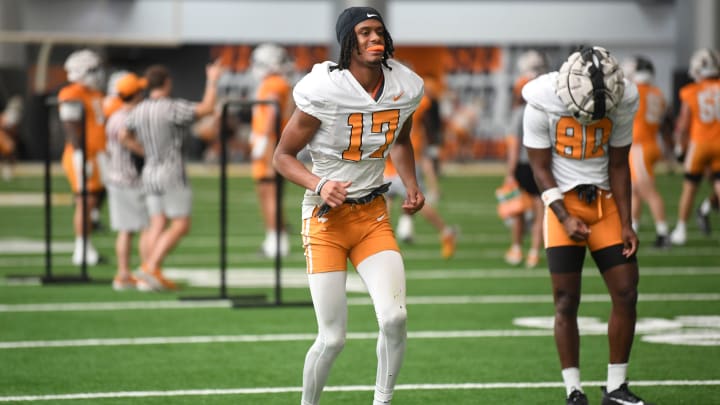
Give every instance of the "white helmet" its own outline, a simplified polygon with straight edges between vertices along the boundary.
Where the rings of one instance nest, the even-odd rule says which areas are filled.
[[[285,49],[274,44],[267,43],[257,46],[253,51],[251,57],[252,68],[252,73],[258,80],[272,73],[284,75],[290,71],[291,67],[291,62]]]
[[[638,55],[631,58],[624,60],[621,65],[625,78],[638,84],[649,83],[653,83],[655,72],[653,63],[648,58]]]
[[[116,86],[118,81],[130,72],[125,70],[119,70],[110,74],[107,83],[107,87],[106,94],[110,96],[117,96],[118,92]]]
[[[536,77],[547,72],[548,70],[548,64],[545,55],[538,51],[534,50],[528,50],[519,56],[517,62],[517,67],[518,73],[522,76]]]
[[[556,92],[567,108],[579,122],[585,125],[603,118],[621,102],[624,92],[623,72],[615,58],[604,48],[598,46],[590,48],[584,48],[573,53],[562,66],[557,77]]]
[[[8,127],[13,127],[19,123],[22,117],[23,109],[23,101],[22,97],[18,95],[15,95],[10,98],[6,104],[5,109],[1,114],[0,123]]]
[[[720,75],[720,58],[714,49],[706,48],[702,48],[696,51],[695,51],[690,60],[689,76],[696,81],[700,81],[706,78]]]
[[[67,59],[64,66],[67,73],[67,77],[70,82],[79,83],[98,90],[102,88],[104,80],[104,74],[102,70],[101,61],[100,57],[94,52],[88,49],[84,49],[72,53]]]

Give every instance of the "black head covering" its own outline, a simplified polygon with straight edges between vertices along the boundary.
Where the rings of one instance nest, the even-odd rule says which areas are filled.
[[[371,7],[349,7],[342,12],[339,16],[336,25],[336,34],[338,43],[342,44],[343,40],[347,34],[351,32],[357,24],[368,19],[375,19],[379,21],[384,25],[385,25],[381,15],[377,10]]]

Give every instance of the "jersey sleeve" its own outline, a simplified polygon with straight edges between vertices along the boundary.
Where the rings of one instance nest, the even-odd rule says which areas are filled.
[[[694,83],[682,87],[679,92],[679,97],[681,101],[687,104],[690,104],[690,100],[694,93]]]
[[[523,119],[523,145],[530,148],[539,149],[546,149],[552,146],[550,135],[549,121],[546,113],[532,105],[528,104],[525,109]]]
[[[83,98],[79,87],[72,85],[65,87],[58,93],[58,98],[59,104],[58,108],[59,116],[62,121],[79,121],[82,119],[83,111]]]
[[[191,102],[181,99],[174,99],[172,106],[172,114],[171,121],[177,125],[181,125],[182,126],[191,124],[195,119],[195,108],[198,103]]]
[[[317,118],[319,117],[326,106],[327,102],[319,96],[319,91],[316,90],[316,84],[313,75],[313,71],[298,82],[293,90],[293,98],[297,108],[306,113]]]

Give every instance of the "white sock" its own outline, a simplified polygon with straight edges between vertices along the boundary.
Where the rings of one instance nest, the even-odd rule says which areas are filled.
[[[684,221],[678,221],[676,225],[675,229],[679,230],[680,228],[683,231],[687,230],[686,229],[686,225]]]
[[[96,222],[100,219],[100,214],[99,209],[95,208],[93,208],[90,213],[91,221]]]
[[[632,221],[632,224],[631,224],[633,231],[637,233],[638,231],[638,223],[636,221]]]
[[[669,228],[666,222],[662,221],[664,222],[657,222],[655,226],[657,235],[663,236],[667,236],[668,234]]]
[[[607,392],[611,392],[619,388],[626,380],[627,371],[628,363],[623,363],[621,364],[608,364]]]
[[[579,368],[575,367],[571,367],[562,370],[562,375],[563,379],[566,389],[566,396],[569,396],[572,391],[577,390],[583,392],[580,382],[580,372]]]
[[[84,238],[82,237],[76,237],[75,242],[75,251],[79,253],[82,252],[84,242]],[[89,252],[93,252],[96,250],[89,239],[87,242],[87,251]]]
[[[711,203],[709,198],[705,198],[702,202],[700,206],[700,213],[705,216],[709,214],[711,210]]]
[[[404,213],[399,216],[396,231],[397,237],[400,239],[412,239],[414,232],[414,226],[412,216]]]

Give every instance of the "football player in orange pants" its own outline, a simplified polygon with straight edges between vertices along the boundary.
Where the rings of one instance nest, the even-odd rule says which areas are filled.
[[[559,71],[542,75],[525,85],[522,92],[527,104],[524,119],[524,144],[527,148],[532,168],[546,208],[544,231],[546,254],[551,280],[555,308],[554,331],[566,396],[566,405],[588,405],[588,399],[582,388],[580,376],[580,336],[577,319],[581,296],[581,283],[586,251],[589,249],[608,290],[611,302],[611,309],[608,324],[609,362],[607,368],[607,385],[602,387],[603,405],[622,404],[650,405],[628,389],[627,373],[636,322],[639,272],[636,256],[638,240],[631,223],[631,192],[628,156],[632,140],[633,119],[638,105],[637,86],[623,78],[623,73],[614,57],[606,49],[595,46],[581,49],[572,53]]]
[[[413,116],[412,123],[411,141],[413,146],[415,160],[418,170],[416,175],[420,184],[423,188],[423,181],[429,171],[433,170],[431,161],[425,152],[427,144],[424,122],[424,115],[431,104],[429,97],[425,94]],[[438,231],[441,247],[441,256],[446,259],[453,257],[456,250],[458,231],[457,226],[448,226],[431,201],[427,201],[419,213]],[[406,190],[397,171],[390,158],[388,157],[383,175],[386,182],[392,183],[387,195],[388,211],[389,213],[395,196],[402,198],[406,195]],[[404,242],[411,243],[413,239],[414,229],[413,216],[401,211],[398,221],[396,231],[397,237]]]
[[[710,170],[714,192],[720,195],[720,114],[717,103],[720,98],[720,54],[714,49],[703,48],[696,51],[691,58],[690,63],[689,74],[695,82],[682,87],[679,95],[682,102],[680,112],[675,125],[676,156],[683,161],[685,177],[679,203],[677,223],[670,237],[672,244],[683,245],[687,242],[686,222],[689,217],[699,184],[706,170]]]
[[[75,209],[73,219],[73,227],[76,238],[72,261],[76,266],[82,263],[83,246],[86,245],[86,264],[95,265],[101,261],[101,256],[90,241],[91,227],[90,213],[97,207],[99,194],[105,189],[101,179],[101,155],[105,148],[105,135],[104,131],[105,119],[102,108],[103,94],[100,90],[104,84],[104,75],[99,55],[90,50],[84,49],[72,53],[65,62],[65,68],[70,84],[61,89],[58,95],[59,105],[59,115],[64,127],[66,138],[66,144],[62,159],[62,164],[75,197]],[[87,192],[85,217],[83,215],[83,191]],[[82,182],[83,176],[82,169],[84,163],[86,170],[86,183]]]
[[[276,221],[278,209],[282,210],[282,205],[278,206],[277,201],[276,173],[272,165],[272,158],[279,135],[294,107],[291,96],[291,87],[285,75],[290,71],[291,65],[286,50],[278,45],[268,43],[259,45],[251,54],[253,76],[261,82],[256,91],[255,100],[264,101],[274,101],[278,103],[279,112],[274,105],[259,104],[253,105],[250,140],[252,177],[255,183],[266,236],[261,247],[262,253],[267,257],[275,257],[277,253],[286,257],[289,253],[289,244],[288,235],[285,229],[285,215],[280,215],[280,235],[277,234],[278,225]],[[280,128],[275,128],[276,118],[280,114]]]
[[[638,230],[642,209],[642,203],[647,202],[655,224],[656,237],[653,246],[659,248],[669,247],[670,243],[668,235],[669,231],[666,219],[664,202],[655,185],[654,166],[663,156],[657,140],[658,133],[662,130],[662,134],[665,139],[671,137],[671,125],[664,95],[660,89],[653,84],[654,78],[654,67],[651,61],[646,58],[638,56],[624,66],[626,78],[636,83],[639,95],[639,108],[634,120],[633,129],[633,143],[630,151],[629,162],[631,171],[632,191],[632,217],[634,230]]]
[[[388,217],[386,204],[382,195],[389,189],[382,176],[386,157],[391,154],[407,191],[402,208],[411,214],[422,209],[425,198],[418,185],[410,136],[412,116],[423,94],[423,81],[417,74],[392,58],[394,51],[393,42],[378,11],[370,7],[351,7],[341,12],[336,25],[336,35],[341,48],[339,62],[320,62],[296,84],[293,94],[297,107],[284,130],[274,156],[274,167],[288,180],[306,189],[302,205],[302,231],[309,285],[318,325],[318,336],[306,355],[303,372],[302,405],[318,405],[334,360],[344,347],[347,328],[347,302],[346,285],[348,260],[353,264],[366,286],[373,303],[379,328],[376,350],[377,364],[373,405],[390,404],[404,356],[407,337],[407,313],[404,263]],[[313,162],[311,171],[297,159],[297,155],[306,145]]]

